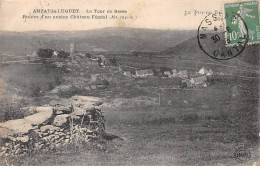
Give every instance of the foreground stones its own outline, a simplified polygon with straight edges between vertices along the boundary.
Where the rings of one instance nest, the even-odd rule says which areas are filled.
[[[74,96],[71,98],[54,101],[48,105],[35,108],[36,114],[28,116],[23,119],[11,120],[0,124],[0,136],[4,144],[1,148],[0,151],[3,157],[24,155],[41,150],[47,150],[64,145],[72,143],[76,143],[79,144],[83,142],[95,141],[101,137],[105,130],[105,122],[103,114],[98,106],[98,105],[102,104],[98,98],[82,96]]]

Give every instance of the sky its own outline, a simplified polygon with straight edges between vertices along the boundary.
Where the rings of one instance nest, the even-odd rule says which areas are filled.
[[[20,32],[25,31],[38,31],[42,30],[51,31],[62,31],[85,30],[96,29],[108,27],[128,27],[139,28],[179,30],[190,30],[197,29],[200,23],[207,14],[205,12],[214,12],[215,10],[222,11],[224,3],[230,2],[234,2],[234,0],[0,0],[0,30],[5,31],[16,31]],[[91,15],[99,15],[101,14],[90,13],[86,13],[86,10],[90,10],[94,11],[94,9],[103,10],[107,13],[107,10],[124,10],[128,13],[118,15],[118,14],[105,13],[108,17],[108,19],[72,19],[69,17],[75,13],[65,14],[44,14],[44,17],[49,16],[52,18],[48,19],[41,19],[42,13],[33,13],[34,9],[75,9],[81,11],[75,15],[77,15],[94,17]],[[123,18],[110,19],[111,15],[124,16],[131,16],[135,19],[121,19]],[[61,16],[59,15],[68,16],[69,19],[53,19],[53,16]],[[24,19],[23,16],[37,16],[40,18],[30,19]],[[185,11],[189,11],[192,13],[185,16]],[[197,11],[196,16],[194,16],[194,11]],[[198,13],[198,11],[204,12],[204,14]]]

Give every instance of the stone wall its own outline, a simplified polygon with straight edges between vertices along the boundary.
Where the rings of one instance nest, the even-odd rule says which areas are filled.
[[[105,121],[104,116],[99,107],[102,103],[98,98],[82,96],[74,96],[69,99],[54,100],[50,104],[39,107],[34,107],[24,108],[23,111],[27,111],[28,114],[33,114],[22,119],[12,120],[2,123],[0,123],[0,134],[2,142],[1,152],[1,156],[5,157],[10,156],[19,156],[28,154],[36,151],[53,149],[67,144],[74,143],[80,144],[83,142],[88,142],[97,140],[102,136],[105,131]]]

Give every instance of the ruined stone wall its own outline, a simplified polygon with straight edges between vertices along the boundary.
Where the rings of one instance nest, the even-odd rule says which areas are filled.
[[[71,98],[53,101],[48,105],[33,108],[31,107],[23,110],[36,112],[35,114],[28,116],[23,119],[11,120],[0,124],[0,135],[3,143],[1,149],[1,156],[5,157],[25,155],[31,153],[41,150],[47,150],[59,147],[66,144],[75,143],[80,144],[84,142],[91,142],[99,139],[105,131],[105,121],[104,116],[99,107],[101,103],[98,98],[82,96],[75,96]]]

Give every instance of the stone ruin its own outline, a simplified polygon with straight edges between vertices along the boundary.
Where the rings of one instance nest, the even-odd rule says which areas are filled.
[[[67,144],[74,143],[91,142],[100,139],[105,131],[105,121],[104,116],[99,106],[103,103],[98,98],[82,96],[73,96],[72,98],[52,101],[47,105],[39,107],[29,107],[22,110],[32,115],[26,117],[22,119],[11,120],[0,124],[0,134],[2,145],[0,152],[2,157],[19,156],[26,155],[41,150],[50,150]]]

